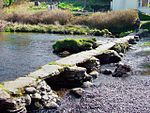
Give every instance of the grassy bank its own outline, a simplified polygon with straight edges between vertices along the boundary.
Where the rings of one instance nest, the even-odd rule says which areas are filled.
[[[59,25],[48,25],[40,24],[36,25],[26,24],[10,23],[8,24],[4,27],[4,31],[7,32],[30,32],[45,33],[63,34],[78,35],[87,35],[102,36],[112,36],[111,32],[110,32],[106,29],[102,30],[94,29],[90,29],[89,27],[77,25],[63,25],[65,26]]]

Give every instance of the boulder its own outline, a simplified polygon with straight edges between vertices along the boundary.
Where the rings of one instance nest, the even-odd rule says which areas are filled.
[[[136,39],[130,39],[128,40],[129,44],[136,44],[136,42],[137,44]]]
[[[100,63],[103,64],[117,63],[120,61],[121,61],[121,57],[116,51],[112,50],[108,50],[106,51],[102,54],[96,57],[99,59],[100,59]]]
[[[121,77],[129,75],[128,74],[128,72],[132,71],[131,70],[131,67],[128,65],[122,64],[118,64],[117,68],[115,70],[112,75],[114,77]]]
[[[101,73],[107,75],[113,74],[111,73],[113,72],[109,69],[104,69],[106,70],[102,70]]]

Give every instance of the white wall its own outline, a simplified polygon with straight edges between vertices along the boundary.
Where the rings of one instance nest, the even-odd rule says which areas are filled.
[[[111,5],[112,9],[113,10],[118,10],[131,9],[137,9],[138,7],[138,0],[113,0],[112,3],[112,7]]]
[[[150,8],[139,8],[140,11],[145,13],[150,14]]]

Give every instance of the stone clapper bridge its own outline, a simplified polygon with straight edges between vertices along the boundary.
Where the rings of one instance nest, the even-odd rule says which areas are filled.
[[[82,86],[84,82],[89,81],[92,79],[92,74],[90,74],[94,71],[98,73],[100,69],[100,64],[109,63],[115,63],[119,62],[122,58],[118,54],[123,52],[129,48],[129,46],[139,39],[140,34],[142,34],[142,31],[138,32],[140,33],[135,33],[131,35],[115,40],[114,42],[110,42],[106,44],[101,45],[95,49],[81,52],[76,54],[71,55],[67,57],[61,59],[49,64],[47,64],[43,66],[39,69],[33,72],[32,72],[24,77],[20,77],[13,81],[9,81],[3,82],[0,86],[0,112],[9,113],[24,113],[28,110],[47,108],[51,109],[52,108],[57,108],[59,107],[60,99],[56,93],[51,89],[51,87],[60,88],[66,88],[66,87],[70,88]]]

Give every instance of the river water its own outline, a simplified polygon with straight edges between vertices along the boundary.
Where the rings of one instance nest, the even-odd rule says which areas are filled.
[[[53,54],[53,51],[52,46],[55,41],[59,39],[70,38],[68,37],[77,38],[90,38],[93,36],[81,36],[61,35],[47,34],[27,33],[0,33],[0,82],[6,81],[8,80],[12,80],[18,77],[23,76],[37,69],[41,66],[46,64],[51,61],[54,61],[60,58],[57,55]],[[104,42],[109,39],[105,39],[101,37],[94,37],[98,39],[98,40],[102,40]]]

